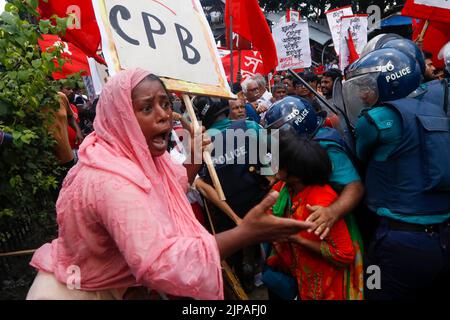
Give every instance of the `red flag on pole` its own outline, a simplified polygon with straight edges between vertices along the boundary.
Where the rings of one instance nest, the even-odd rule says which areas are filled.
[[[236,51],[233,52],[233,65],[236,66],[233,70],[233,76],[236,80],[238,70],[237,66],[240,65],[241,67],[241,73],[242,77],[241,81],[244,81],[247,77],[255,75],[257,73],[263,73],[264,71],[261,54],[259,52],[250,50],[241,50],[241,63],[239,63],[239,53]],[[228,54],[222,57],[222,62],[228,81],[230,80],[230,74],[231,54]]]
[[[83,51],[78,48],[74,45],[70,43],[62,41],[57,35],[42,35],[43,39],[38,40],[39,45],[42,51],[55,50],[57,46],[62,46],[63,54],[62,52],[61,57],[66,59],[66,61],[62,67],[62,71],[53,73],[52,76],[56,80],[67,78],[67,76],[78,72],[83,71],[82,76],[90,75],[90,70],[88,61],[86,56]],[[55,65],[57,65],[57,61],[54,61]]]
[[[91,0],[79,0],[75,1],[69,0],[49,0],[46,2],[40,0],[38,10],[42,19],[50,19],[55,15],[62,18],[72,14],[69,20],[69,25],[65,35],[61,35],[62,39],[75,45],[84,52],[87,56],[95,58],[99,63],[106,64],[104,60],[99,56],[97,54],[101,39],[100,33]]]
[[[433,21],[438,21],[444,23],[450,23],[450,3],[446,3],[449,1],[435,0],[407,0],[404,7],[402,11],[402,15],[406,16],[417,17],[415,18],[425,19]]]
[[[430,21],[430,23],[424,37],[422,49],[429,52],[433,54],[433,63],[436,68],[440,69],[444,67],[444,61],[438,59],[438,54],[440,50],[450,39],[450,24],[446,24],[434,21]],[[412,40],[417,39],[422,30],[426,20],[421,20],[420,23],[415,26]]]
[[[355,61],[359,59],[359,55],[357,52],[350,29],[348,29],[348,37],[346,37],[346,40],[349,51],[349,64],[351,64]]]
[[[267,74],[273,70],[278,65],[278,61],[276,47],[271,32],[264,15],[259,5],[257,0],[226,0],[226,15],[225,19],[227,30],[229,30],[230,24],[230,15],[232,18],[233,31],[249,41],[253,44],[254,48],[258,50],[262,55],[264,70],[264,74]]]
[[[419,24],[413,23],[414,27],[413,40],[416,40],[423,29],[426,20],[429,20],[429,25],[424,35],[422,49],[433,54],[433,63],[437,69],[444,67],[443,61],[438,59],[438,54],[443,45],[449,41],[450,41],[450,3],[446,3],[449,1],[435,0],[407,0],[405,5],[402,11],[402,15],[409,16],[422,19]]]

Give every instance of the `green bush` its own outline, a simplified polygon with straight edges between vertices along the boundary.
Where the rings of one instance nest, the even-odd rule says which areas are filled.
[[[52,72],[60,70],[54,64],[54,58],[62,65],[63,60],[58,49],[51,52],[41,52],[38,43],[39,34],[60,34],[65,32],[65,18],[57,18],[55,26],[47,20],[42,20],[36,23],[38,0],[13,0],[5,6],[5,11],[0,16],[0,130],[11,133],[14,139],[13,145],[0,146],[0,231],[11,225],[11,220],[39,222],[54,218],[54,204],[52,194],[57,186],[58,163],[53,153],[55,141],[49,132],[49,126],[54,119],[42,110],[50,108],[57,110],[59,106],[57,95],[60,85],[50,77]]]

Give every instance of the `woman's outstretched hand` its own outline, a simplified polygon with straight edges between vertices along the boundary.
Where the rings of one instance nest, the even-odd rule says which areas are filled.
[[[250,210],[242,221],[241,226],[247,229],[248,233],[253,235],[257,243],[274,241],[285,238],[293,234],[306,230],[312,226],[312,223],[286,218],[280,218],[271,214],[271,209],[278,197],[278,192],[272,191],[256,206]]]
[[[247,246],[264,242],[270,242],[288,238],[288,237],[301,231],[306,230],[312,226],[312,223],[300,221],[292,219],[275,217],[271,212],[271,208],[275,203],[278,197],[278,192],[273,191],[267,196],[257,205],[247,213],[245,217],[238,226],[230,230],[217,234],[216,239],[220,253],[222,259]]]

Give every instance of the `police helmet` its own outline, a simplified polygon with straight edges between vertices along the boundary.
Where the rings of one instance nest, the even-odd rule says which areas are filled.
[[[343,83],[343,94],[348,118],[352,124],[355,124],[362,109],[374,106],[377,103],[400,99],[406,97],[420,85],[421,79],[421,73],[419,65],[414,58],[410,55],[393,48],[381,48],[370,53],[356,61],[347,68],[345,75],[346,79]]]
[[[448,73],[449,71],[450,73],[450,41],[449,41],[442,47],[438,55],[438,59],[443,60],[444,60],[445,67]]]
[[[210,128],[220,114],[229,112],[229,105],[228,100],[217,98],[202,96],[196,96],[192,101],[192,103],[198,118],[202,123],[202,124],[206,129]]]
[[[323,124],[325,117],[323,114],[316,114],[311,104],[306,99],[288,96],[273,104],[271,108],[267,112],[265,116],[265,129],[278,129],[282,131],[290,131],[294,130],[297,134],[312,136],[316,133],[319,127]]]
[[[369,41],[367,43],[364,47],[361,53],[360,58],[364,57],[364,56],[373,51],[380,48],[387,42],[394,39],[404,39],[400,35],[392,33],[384,34],[384,33],[376,36]]]
[[[425,63],[425,59],[422,51],[414,42],[408,39],[402,38],[400,39],[393,39],[389,40],[382,44],[380,48],[393,48],[410,55],[416,60],[419,65],[422,75],[425,71],[426,67]]]

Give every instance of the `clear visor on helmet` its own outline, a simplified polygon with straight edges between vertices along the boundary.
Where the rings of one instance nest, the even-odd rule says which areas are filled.
[[[350,122],[354,127],[362,110],[373,106],[378,101],[379,95],[377,81],[379,74],[378,72],[376,73],[370,73],[358,76],[343,82],[342,89],[345,106],[345,111]]]
[[[443,60],[444,60],[445,65],[447,70],[450,72],[450,42],[447,42],[442,48],[439,53],[438,55],[438,59]]]

